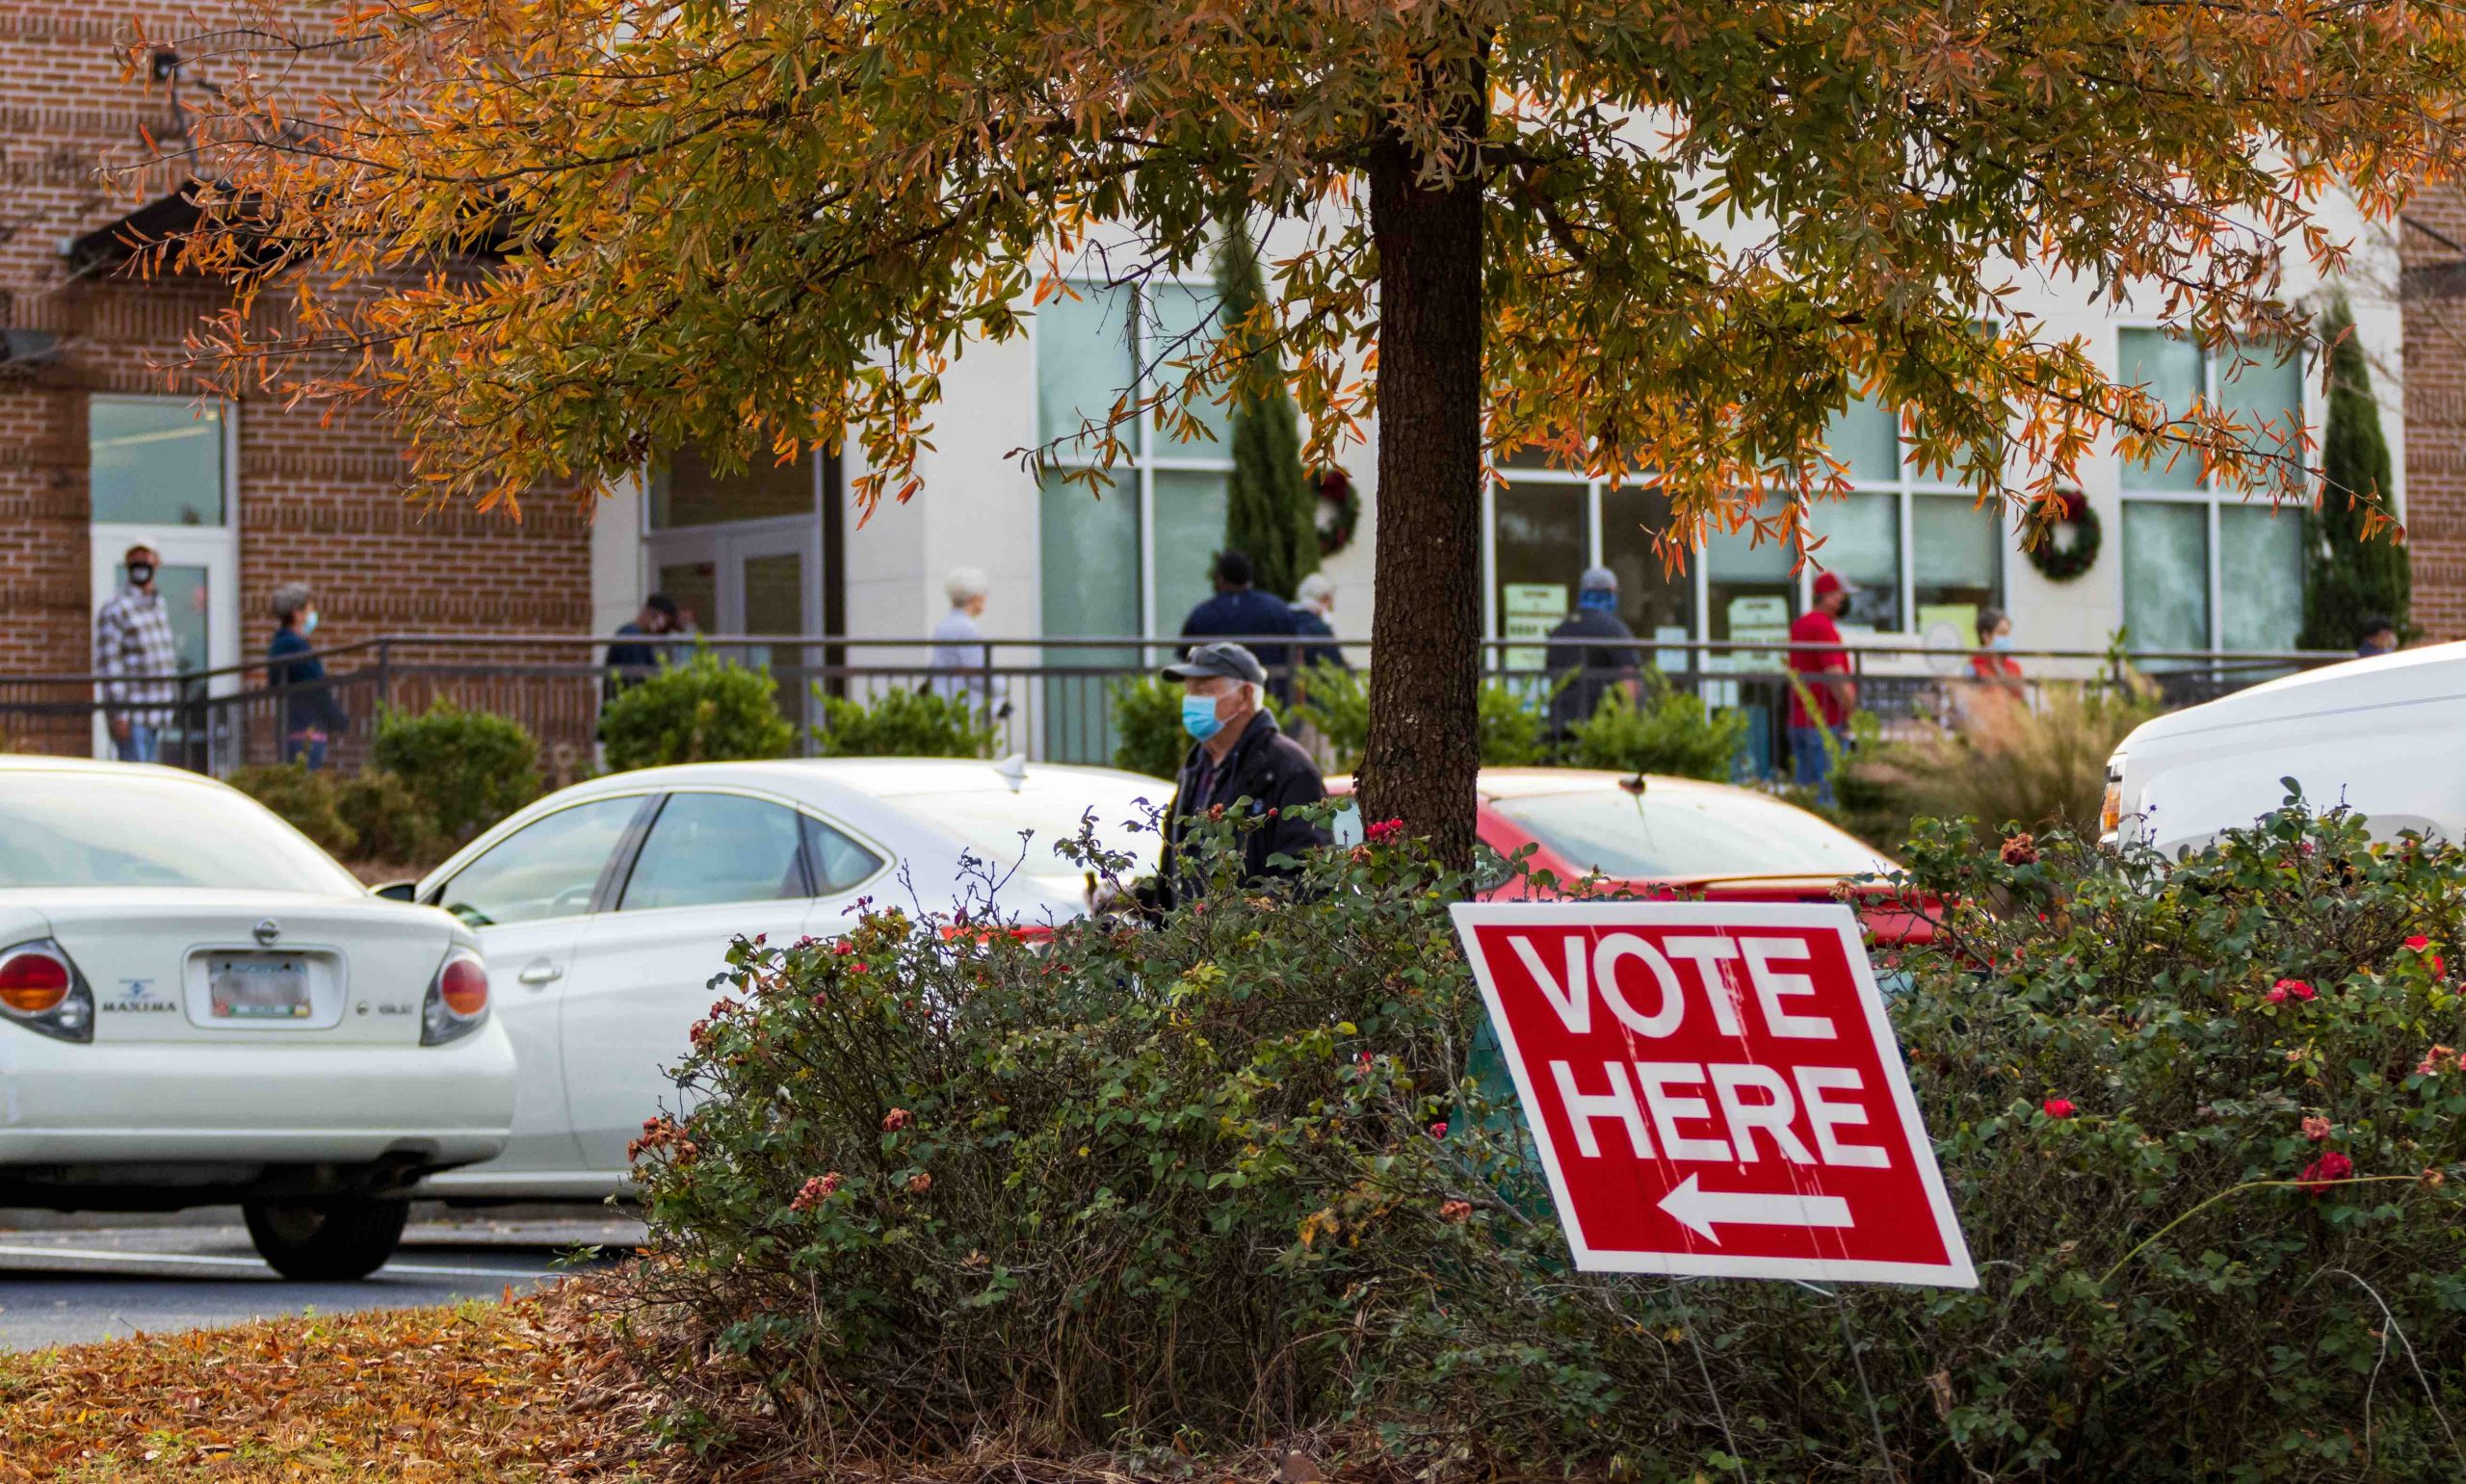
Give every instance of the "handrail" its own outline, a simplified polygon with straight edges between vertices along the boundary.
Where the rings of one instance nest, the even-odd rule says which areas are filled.
[[[700,634],[689,636],[391,633],[317,649],[314,656],[328,664],[355,657],[426,667],[392,653],[405,648],[456,648],[485,651],[551,647],[597,651],[616,643],[675,650],[695,646],[830,649],[929,650],[942,643],[928,637],[779,634]],[[1916,657],[1941,662],[1990,656],[2020,661],[2110,664],[2119,657],[2112,650],[2042,648],[1994,650],[1931,646],[1910,642],[1745,640],[1638,638],[1623,639],[1578,638],[1486,638],[1477,641],[1484,653],[1531,649],[1605,648],[1721,657],[1845,650],[1859,660]],[[2355,659],[2349,651],[2133,650],[2119,656],[2131,664],[2185,664],[2242,668],[2322,664]],[[1179,651],[1190,642],[1177,636],[1045,636],[971,638],[962,647],[1052,650],[1119,649]],[[1286,635],[1216,637],[1207,640],[1300,647],[1377,648],[1371,639]],[[95,685],[114,678],[89,672],[0,673],[0,686]],[[223,666],[158,678],[191,683],[259,673],[284,662],[257,659]],[[797,667],[856,673],[849,664],[833,664]],[[1123,666],[1041,665],[1037,669],[1119,669]]]

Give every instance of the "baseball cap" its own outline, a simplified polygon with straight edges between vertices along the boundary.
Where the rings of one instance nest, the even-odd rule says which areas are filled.
[[[1176,681],[1214,676],[1225,677],[1263,685],[1268,678],[1264,666],[1251,651],[1238,643],[1220,642],[1194,646],[1184,661],[1164,666],[1160,673],[1165,679]]]
[[[1813,595],[1819,598],[1835,593],[1854,593],[1859,590],[1856,585],[1830,571],[1823,571],[1816,577],[1813,584]]]
[[[1606,566],[1594,566],[1585,570],[1580,578],[1579,590],[1583,592],[1601,591],[1616,591],[1618,587],[1618,578],[1613,570]]]

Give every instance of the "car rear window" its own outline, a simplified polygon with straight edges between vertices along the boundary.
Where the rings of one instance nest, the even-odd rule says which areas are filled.
[[[1617,878],[1688,877],[1781,874],[1848,875],[1890,871],[1894,864],[1868,846],[1804,810],[1749,792],[1647,791],[1640,796],[1609,785],[1597,791],[1557,793],[1495,800],[1494,810],[1575,867]]]
[[[221,788],[148,775],[28,771],[0,772],[0,887],[163,887],[340,893],[358,892],[358,881],[322,851],[251,799]]]

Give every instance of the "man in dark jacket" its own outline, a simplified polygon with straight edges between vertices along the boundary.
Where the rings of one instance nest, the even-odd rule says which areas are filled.
[[[1637,700],[1639,655],[1633,633],[1617,612],[1618,589],[1616,574],[1609,567],[1593,567],[1581,575],[1577,610],[1549,633],[1547,668],[1556,688],[1551,700],[1551,731],[1562,742],[1579,723],[1590,719],[1613,689],[1622,690],[1630,701]]]
[[[1183,725],[1195,741],[1179,772],[1174,798],[1165,820],[1166,838],[1158,876],[1140,885],[1137,894],[1142,905],[1161,910],[1191,889],[1177,880],[1180,853],[1194,819],[1242,803],[1251,814],[1268,816],[1241,835],[1243,884],[1252,885],[1294,874],[1293,868],[1270,864],[1274,855],[1297,857],[1332,840],[1325,825],[1295,818],[1294,809],[1325,799],[1321,771],[1306,751],[1280,731],[1274,716],[1261,702],[1267,673],[1256,656],[1241,644],[1220,643],[1195,647],[1185,662],[1166,666],[1162,675],[1184,686]]]
[[[1261,636],[1293,635],[1299,631],[1290,606],[1276,596],[1255,589],[1253,564],[1245,553],[1227,550],[1218,555],[1213,571],[1216,594],[1192,609],[1180,631],[1184,640],[1203,641],[1210,638],[1254,639]],[[1267,690],[1280,702],[1290,699],[1291,655],[1288,645],[1261,643],[1255,648],[1255,659],[1271,675]]]

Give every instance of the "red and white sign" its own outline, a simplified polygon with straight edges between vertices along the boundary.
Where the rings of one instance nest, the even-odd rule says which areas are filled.
[[[1839,904],[1600,901],[1462,903],[1452,912],[1503,1048],[1579,1269],[1815,1281],[1876,1281],[1973,1288],[1977,1282],[1850,909]]]

